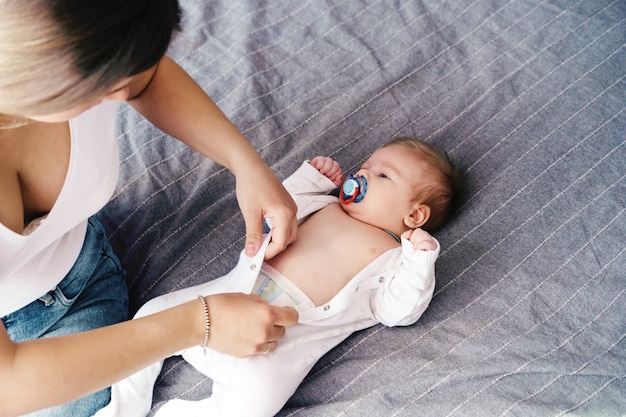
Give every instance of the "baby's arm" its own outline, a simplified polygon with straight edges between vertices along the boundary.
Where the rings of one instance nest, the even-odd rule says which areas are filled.
[[[334,161],[332,158],[323,156],[317,156],[310,161],[311,165],[328,178],[337,186],[341,185],[343,181],[343,172],[338,162]]]
[[[392,258],[392,263],[385,268],[383,283],[374,296],[371,302],[372,311],[377,320],[387,326],[405,326],[416,322],[427,308],[432,298],[435,285],[435,264],[440,248],[438,242],[420,228],[413,231],[405,232],[402,236],[401,256]],[[414,249],[415,247],[428,246],[434,242],[435,250]]]

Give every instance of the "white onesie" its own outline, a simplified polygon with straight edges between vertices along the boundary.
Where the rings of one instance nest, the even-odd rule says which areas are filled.
[[[208,349],[205,356],[201,347],[194,347],[179,353],[199,371],[214,380],[211,397],[200,401],[171,400],[158,410],[155,416],[219,416],[266,417],[275,415],[284,405],[313,366],[323,355],[354,332],[381,323],[389,326],[413,324],[422,315],[431,300],[435,284],[434,265],[439,252],[439,243],[434,251],[415,251],[409,241],[403,238],[400,247],[385,252],[355,276],[330,302],[317,307],[295,286],[262,263],[269,238],[268,234],[259,253],[251,258],[241,254],[237,266],[228,274],[212,281],[155,298],[141,308],[136,317],[153,313],[204,295],[228,292],[251,292],[257,290],[295,307],[299,314],[299,324],[287,328],[286,336],[280,340],[275,351],[269,354],[238,359]],[[96,417],[126,417],[145,416],[151,408],[153,386],[163,365],[160,361],[113,386],[111,404],[99,412]],[[298,205],[298,218],[301,222],[309,215],[327,205],[338,202],[337,198],[325,195],[335,187],[333,183],[306,162],[283,183]],[[276,292],[263,283],[278,287]],[[268,282],[266,274],[275,282]]]

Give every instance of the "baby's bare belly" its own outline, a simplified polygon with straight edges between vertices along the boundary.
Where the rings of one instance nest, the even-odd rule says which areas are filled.
[[[397,244],[383,231],[356,220],[347,215],[338,204],[332,204],[314,214],[299,227],[296,241],[280,254],[266,262],[274,268],[306,294],[317,307],[329,301],[360,271],[380,255]]]

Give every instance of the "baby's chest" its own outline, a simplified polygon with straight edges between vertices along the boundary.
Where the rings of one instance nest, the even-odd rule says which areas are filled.
[[[343,213],[335,211],[331,210],[323,210],[315,214],[299,227],[296,241],[277,257],[269,261],[270,264],[300,289],[317,305],[327,302],[346,286],[351,279],[383,253],[390,248],[385,232],[354,220]]]

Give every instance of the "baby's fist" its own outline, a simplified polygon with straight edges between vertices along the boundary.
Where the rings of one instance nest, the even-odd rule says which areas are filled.
[[[336,186],[340,186],[343,182],[343,172],[338,162],[334,161],[332,158],[323,156],[317,156],[310,161],[310,164],[315,168],[322,174],[331,180]]]
[[[424,251],[433,250],[437,249],[437,245],[435,241],[429,233],[419,228],[411,230],[409,230],[403,233],[402,236],[411,242],[414,250],[420,250]]]

